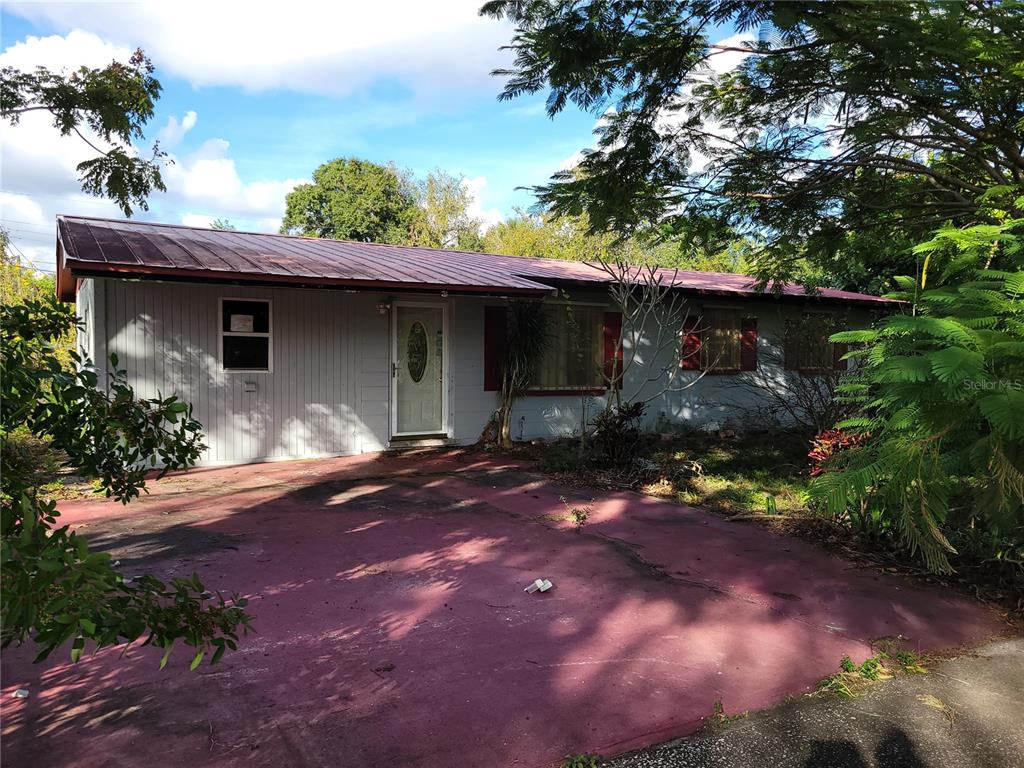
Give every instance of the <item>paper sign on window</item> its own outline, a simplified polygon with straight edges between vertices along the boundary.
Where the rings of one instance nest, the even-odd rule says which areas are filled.
[[[230,332],[247,333],[252,333],[254,328],[254,316],[250,314],[230,314]]]

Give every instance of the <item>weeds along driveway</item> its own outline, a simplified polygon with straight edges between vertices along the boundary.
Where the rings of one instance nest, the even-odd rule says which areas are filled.
[[[3,653],[3,749],[11,765],[56,766],[220,765],[313,766],[546,766],[580,751],[611,754],[692,732],[720,701],[726,713],[758,708],[809,689],[847,654],[859,661],[870,654],[871,639],[901,634],[918,650],[979,643],[1003,630],[995,616],[977,604],[839,561],[806,544],[696,510],[627,493],[582,494],[553,486],[514,465],[466,454],[388,459],[366,457],[203,470],[167,478],[129,508],[94,500],[62,503],[65,518],[119,558],[126,574],[201,575],[208,587],[248,595],[257,631],[218,665],[187,672],[190,654],[182,647],[161,672],[156,649],[108,649],[71,665],[63,652],[43,665],[32,665],[30,647]],[[580,534],[568,523],[562,497],[594,508]],[[523,587],[538,575],[552,579],[556,588],[544,594],[525,595]],[[32,691],[28,699],[10,698],[18,686]]]

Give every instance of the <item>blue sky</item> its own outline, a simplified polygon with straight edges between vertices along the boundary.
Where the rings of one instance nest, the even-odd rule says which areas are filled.
[[[477,214],[490,223],[534,202],[530,193],[516,188],[543,182],[590,142],[595,116],[570,110],[552,121],[543,112],[543,95],[504,103],[496,100],[503,81],[488,74],[493,67],[509,61],[497,50],[511,35],[509,25],[476,16],[477,2],[384,4],[378,10],[353,7],[324,11],[324,4],[246,4],[251,14],[241,18],[238,4],[164,3],[5,3],[0,20],[0,63],[21,67],[41,65],[57,69],[79,63],[98,66],[141,45],[152,58],[164,90],[147,130],[147,141],[160,136],[175,162],[164,171],[170,191],[151,197],[151,212],[139,216],[169,222],[201,223],[214,217],[228,218],[241,228],[274,230],[288,187],[309,177],[317,165],[338,156],[356,156],[409,168],[421,176],[436,167],[466,177],[477,199]],[[54,214],[120,215],[112,205],[80,195],[73,166],[91,152],[74,137],[60,138],[41,117],[2,131],[0,219],[12,232],[15,243],[43,269],[52,269]],[[431,8],[430,18],[416,15],[424,5]]]

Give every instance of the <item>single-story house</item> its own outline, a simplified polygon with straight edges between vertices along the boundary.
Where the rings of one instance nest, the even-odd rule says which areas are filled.
[[[530,298],[546,302],[550,342],[532,391],[518,403],[512,416],[513,437],[525,439],[573,434],[583,428],[608,396],[603,370],[609,358],[631,344],[645,345],[646,330],[620,342],[622,315],[609,299],[609,274],[584,263],[82,217],[60,216],[57,221],[57,291],[60,299],[75,302],[83,326],[79,348],[102,372],[112,352],[141,396],[176,394],[194,405],[194,416],[205,426],[207,464],[352,454],[408,445],[475,443],[497,407],[506,305],[512,299]],[[686,358],[664,368],[688,387],[661,387],[642,348],[628,350],[637,362],[627,370],[621,390],[643,389],[649,425],[726,423],[746,419],[742,405],[757,406],[757,393],[726,386],[751,370],[775,376],[814,375],[844,361],[827,340],[828,328],[868,324],[872,312],[891,310],[892,303],[874,296],[827,289],[810,296],[794,284],[772,294],[758,293],[749,276],[666,270],[663,278],[701,325],[660,330],[685,336]],[[784,327],[797,317],[822,330],[784,360],[772,354],[783,346]]]

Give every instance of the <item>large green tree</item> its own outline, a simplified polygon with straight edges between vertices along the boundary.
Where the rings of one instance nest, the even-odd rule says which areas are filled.
[[[155,142],[147,158],[132,144],[143,138],[144,126],[153,115],[155,102],[159,97],[161,86],[153,74],[155,68],[140,49],[125,62],[115,61],[103,68],[81,67],[69,74],[38,67],[29,73],[9,66],[0,70],[0,118],[14,125],[27,113],[44,112],[52,116],[54,125],[64,137],[74,133],[97,153],[96,157],[80,162],[77,167],[83,188],[89,193],[114,200],[128,217],[135,208],[148,209],[147,198],[153,190],[166,191],[159,168],[164,154]],[[90,130],[107,147],[99,146],[84,133],[84,129]]]
[[[413,216],[407,244],[430,247],[476,251],[480,250],[482,221],[469,213],[473,202],[472,195],[463,177],[450,174],[441,170],[434,170],[424,180],[414,183],[418,207]]]
[[[493,0],[481,12],[513,21],[515,66],[498,72],[507,78],[502,99],[545,90],[552,117],[571,104],[602,115],[596,145],[573,172],[563,172],[536,190],[542,202],[558,214],[587,212],[595,229],[629,233],[650,229],[667,236],[713,240],[738,230],[761,242],[757,269],[764,279],[800,276],[803,266],[845,287],[872,287],[908,263],[908,246],[938,225],[990,222],[978,198],[989,186],[1018,184],[1024,176],[1024,8],[1018,0],[765,2],[761,0],[556,0],[547,2]],[[723,27],[738,33],[722,43]]]
[[[312,183],[300,184],[287,195],[285,215],[281,227],[282,233],[316,237],[398,244],[407,242],[412,225],[418,213],[416,188],[410,177],[391,165],[382,165],[355,158],[339,158],[323,164],[314,171]]]
[[[299,185],[287,195],[285,216],[281,228],[281,233],[317,237],[478,251],[481,243],[481,221],[469,214],[473,199],[463,177],[437,169],[420,179],[392,164],[382,165],[355,158],[342,158],[323,164],[314,171],[312,183]]]

